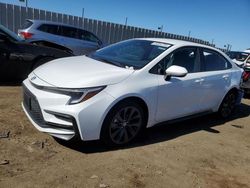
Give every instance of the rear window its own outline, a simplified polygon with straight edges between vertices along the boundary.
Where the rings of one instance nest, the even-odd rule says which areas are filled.
[[[26,29],[30,27],[33,23],[32,21],[28,20],[27,19],[23,25],[22,25],[21,29]]]

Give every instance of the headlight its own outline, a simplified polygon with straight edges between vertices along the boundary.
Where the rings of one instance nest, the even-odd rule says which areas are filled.
[[[44,87],[40,89],[45,90],[51,92],[58,93],[70,96],[70,99],[67,104],[71,105],[80,103],[81,102],[85,101],[91,98],[97,94],[105,88],[107,86],[102,86],[98,87],[91,88],[75,89],[66,89],[62,88]]]
[[[71,97],[71,98],[68,103],[68,104],[72,105],[70,104],[76,104],[87,100],[91,98],[97,94],[105,88],[105,86],[101,86],[103,87],[99,87],[88,89],[84,89],[73,91],[72,91],[69,93]]]

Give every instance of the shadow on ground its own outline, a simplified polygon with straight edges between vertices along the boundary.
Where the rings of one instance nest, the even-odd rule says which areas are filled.
[[[0,87],[3,86],[3,87],[8,86],[6,87],[11,86],[21,86],[22,85],[22,81],[18,81],[8,82],[1,82],[0,80]]]
[[[201,117],[183,121],[181,122],[168,124],[164,124],[150,128],[146,130],[141,138],[139,138],[133,143],[127,146],[116,148],[118,147],[108,147],[99,141],[83,142],[80,141],[72,143],[63,142],[56,140],[61,144],[76,151],[84,153],[88,153],[105,152],[120,149],[125,149],[144,146],[144,145],[148,145],[166,141],[185,135],[193,133],[199,131],[207,131],[213,134],[219,134],[220,132],[213,127],[220,126],[227,122],[237,119],[246,117],[250,115],[250,106],[245,104],[241,104],[237,109],[232,117],[226,120],[218,118],[216,114],[212,114]],[[230,125],[236,128],[240,128],[243,126],[234,124]]]

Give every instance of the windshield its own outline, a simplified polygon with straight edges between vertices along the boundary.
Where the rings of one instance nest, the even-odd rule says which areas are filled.
[[[143,67],[162,53],[170,47],[171,45],[169,44],[157,42],[145,40],[127,40],[107,47],[99,50],[89,55],[89,57],[100,61],[112,64],[118,66],[128,68],[139,69]]]
[[[16,41],[22,41],[23,39],[13,32],[8,29],[2,25],[0,23],[0,32],[1,32],[9,36],[10,37],[12,37],[10,38]]]
[[[250,54],[245,52],[228,52],[227,55],[232,59],[234,59],[238,61],[244,62]]]

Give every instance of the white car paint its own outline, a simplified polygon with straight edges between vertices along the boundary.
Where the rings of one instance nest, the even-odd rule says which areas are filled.
[[[152,74],[148,72],[163,58],[175,50],[185,46],[197,47],[210,49],[215,51],[225,58],[231,64],[230,59],[223,53],[216,49],[211,47],[189,42],[177,40],[148,38],[136,40],[145,40],[163,43],[172,44],[173,45],[142,68],[137,70],[130,68],[124,68],[100,62],[84,56],[55,60],[38,68],[33,72],[29,76],[23,83],[26,88],[35,96],[40,106],[44,121],[54,123],[62,124],[66,126],[72,126],[72,122],[67,121],[49,112],[69,115],[75,119],[81,140],[95,140],[100,138],[100,134],[104,119],[112,107],[120,101],[129,97],[137,97],[143,100],[146,104],[148,108],[148,117],[147,128],[164,121],[183,117],[206,111],[214,112],[218,111],[220,105],[225,95],[233,88],[239,89],[242,71],[237,66],[232,63],[232,68],[226,70],[205,72],[189,73],[183,77],[173,77],[169,80],[165,80],[163,75]],[[68,104],[70,96],[45,90],[36,86],[52,87],[69,89],[76,88],[84,88],[104,86],[106,86],[103,90],[93,97],[83,102],[72,105]],[[73,131],[53,127],[45,128],[35,122],[28,112],[27,108],[23,107],[24,110],[34,126],[40,131],[45,132],[62,139],[69,140],[77,133]]]
[[[38,69],[34,70],[34,74],[38,77],[51,84],[57,87],[66,88],[74,88],[93,87],[105,85],[109,85],[121,82],[134,72],[135,70],[125,69],[108,64],[100,62],[82,55],[81,57],[76,57],[64,58],[63,61],[60,59],[55,60],[48,64],[43,65]],[[84,82],[81,80],[84,79]]]

